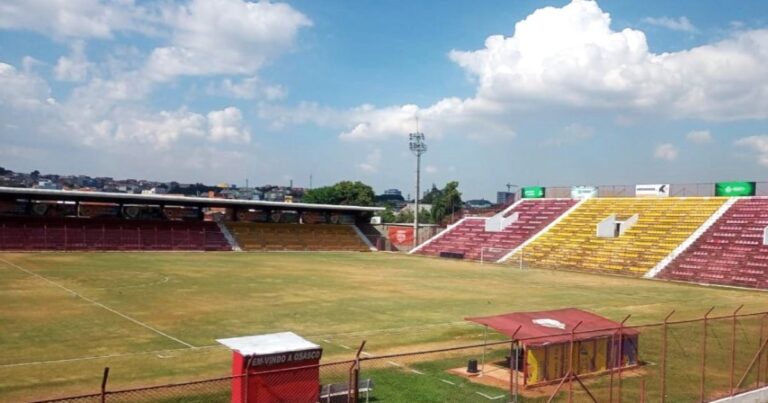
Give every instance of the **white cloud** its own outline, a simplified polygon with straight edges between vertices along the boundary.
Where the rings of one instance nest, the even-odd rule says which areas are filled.
[[[358,163],[358,168],[366,172],[373,173],[378,172],[379,167],[382,157],[382,153],[380,149],[376,148],[371,151],[367,156],[365,161],[359,164]]]
[[[38,75],[22,72],[8,64],[0,63],[0,86],[6,90],[0,93],[0,122],[17,122],[5,127],[4,135],[17,135],[36,143],[43,143],[54,141],[99,148],[100,151],[111,152],[128,145],[146,146],[151,150],[167,150],[185,141],[195,143],[246,143],[250,141],[249,131],[244,124],[241,111],[234,107],[211,111],[205,114],[190,111],[183,107],[176,110],[152,112],[132,103],[125,104],[120,97],[122,91],[131,92],[130,86],[114,88],[107,82],[93,81],[88,85],[75,91],[70,99],[60,103],[50,97],[50,88]]]
[[[425,172],[429,174],[433,174],[438,172],[438,168],[434,166],[430,165],[427,165],[425,168]]]
[[[690,21],[687,17],[683,16],[676,19],[664,16],[665,17],[648,17],[643,19],[644,22],[648,24],[665,28],[670,30],[683,32],[690,33],[695,33],[699,31]]]
[[[686,139],[690,142],[698,144],[704,144],[711,143],[713,140],[711,133],[707,130],[695,130],[697,131],[692,131],[686,134]]]
[[[55,102],[50,96],[50,89],[45,81],[32,73],[20,71],[12,65],[0,62],[0,93],[0,110],[5,113],[9,113],[12,109],[37,112],[47,108]],[[9,116],[8,120],[3,119],[3,121],[12,121],[16,120]]]
[[[126,31],[152,32],[151,23],[153,19],[152,13],[142,7],[137,6],[132,0],[5,0],[0,3],[0,28],[7,29],[15,29],[35,31],[58,39],[71,38],[112,38],[115,32]]]
[[[367,104],[344,110],[323,107],[312,103],[303,103],[295,108],[285,108],[266,105],[262,105],[259,111],[260,117],[271,121],[274,128],[279,129],[292,124],[313,123],[320,126],[340,128],[339,138],[346,141],[371,140],[381,140],[393,137],[405,137],[416,130],[416,120],[418,116],[420,131],[427,133],[428,137],[440,138],[446,135],[462,135],[479,140],[495,137],[513,137],[517,134],[504,119],[499,117],[501,112],[496,105],[477,99],[446,98],[433,105],[424,108],[411,104],[380,108]]]
[[[81,133],[83,143],[89,146],[109,149],[129,145],[144,145],[160,151],[181,145],[200,144],[204,141],[212,143],[250,143],[250,133],[243,123],[241,111],[234,107],[210,111],[205,115],[182,108],[174,111],[164,111],[153,113],[131,108],[121,107],[101,116],[75,115],[71,113],[67,116],[69,125],[73,132]]]
[[[248,130],[244,128],[241,111],[235,107],[228,107],[222,110],[209,112],[207,116],[210,136],[211,140],[215,141],[250,142],[250,134]]]
[[[479,83],[478,96],[503,103],[526,101],[582,108],[621,110],[628,108],[675,117],[692,117],[724,120],[768,117],[768,30],[743,31],[725,40],[684,51],[659,54],[650,53],[644,32],[631,29],[615,31],[610,28],[611,18],[593,1],[577,0],[561,8],[547,7],[538,10],[517,24],[513,37],[491,36],[486,40],[484,49],[473,51],[451,51],[451,58],[477,78]]]
[[[574,123],[565,127],[559,135],[550,138],[545,141],[543,145],[550,146],[562,146],[586,140],[592,138],[595,132],[595,128],[588,126]]]
[[[253,76],[239,80],[234,80],[230,78],[224,78],[217,86],[209,86],[208,93],[212,95],[218,95],[227,96],[239,99],[264,99],[268,101],[272,101],[281,99],[285,97],[285,91],[280,85],[269,85],[264,83],[257,76]]]
[[[252,74],[276,56],[290,49],[299,30],[312,24],[310,19],[287,4],[264,2],[253,3],[240,0],[221,0],[217,1],[193,0],[186,4],[165,11],[165,20],[171,31],[171,45],[157,48],[152,53],[147,64],[147,73],[156,80],[162,81],[181,75]]]
[[[747,147],[757,154],[757,161],[760,165],[768,167],[768,135],[755,135],[753,136],[745,137],[737,140],[735,143],[738,147],[739,146]]]
[[[106,129],[102,134],[107,134],[111,128],[113,139],[119,142],[146,144],[161,150],[168,149],[172,144],[177,142],[184,137],[204,137],[206,120],[202,115],[182,110],[175,111],[162,111],[156,114],[138,115],[127,114],[119,117],[119,121],[102,120],[100,128]]]
[[[678,150],[673,144],[667,143],[658,145],[655,149],[654,154],[655,158],[669,161],[673,161],[677,159],[678,155]]]
[[[561,8],[543,7],[516,24],[513,36],[492,35],[486,39],[484,48],[472,51],[451,50],[449,57],[466,71],[477,83],[476,95],[466,99],[446,98],[426,107],[408,104],[379,107],[368,105],[342,110],[304,103],[295,108],[262,108],[259,114],[277,127],[305,122],[340,129],[340,138],[347,140],[378,140],[394,136],[404,136],[413,129],[416,115],[423,121],[423,131],[433,136],[455,133],[467,136],[512,136],[514,123],[532,111],[561,107],[573,110],[619,113],[628,121],[634,116],[680,119],[733,120],[768,118],[768,30],[740,31],[721,41],[681,51],[657,54],[650,51],[644,32],[634,29],[612,30],[610,15],[602,11],[595,1],[575,0]]]
[[[57,80],[66,81],[73,81],[78,82],[86,80],[90,71],[94,65],[88,61],[85,51],[85,43],[82,41],[75,41],[71,46],[71,52],[69,56],[63,56],[59,58],[54,69],[54,74]]]

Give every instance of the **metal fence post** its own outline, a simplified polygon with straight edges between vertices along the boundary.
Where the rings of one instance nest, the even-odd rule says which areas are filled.
[[[762,373],[762,357],[760,357],[757,364],[758,366],[757,370],[757,374],[756,387],[760,387],[761,383]],[[768,315],[763,315],[761,319],[760,330],[760,344],[762,345],[764,337],[764,334],[765,320]]]
[[[622,399],[622,379],[623,357],[623,334],[624,326],[626,322],[632,315],[627,315],[624,320],[620,322],[619,333],[619,338],[618,371],[618,387],[617,394],[618,402],[621,403]]]
[[[738,312],[742,309],[744,305],[740,305],[732,314],[732,332],[731,355],[730,378],[730,396],[734,396],[734,382],[735,364],[736,342],[736,334],[737,316]]]
[[[661,360],[661,383],[660,394],[661,392],[660,401],[663,403],[666,401],[666,376],[667,354],[667,344],[668,322],[669,318],[676,312],[673,310],[664,318],[663,325],[662,343]]]
[[[571,331],[570,343],[569,356],[568,389],[568,402],[571,403],[573,402],[573,383],[572,383],[574,375],[573,370],[573,366],[575,338],[575,330],[584,322],[580,321],[573,327]]]
[[[518,333],[522,326],[518,326],[518,327],[510,337],[511,344],[510,345],[510,360],[509,364],[510,372],[510,401],[517,403],[516,402],[518,401],[517,397],[518,381],[517,383],[518,361],[517,357],[518,349],[518,343],[516,339],[516,334]]]
[[[701,368],[700,391],[700,402],[705,402],[705,385],[706,371],[707,331],[707,327],[708,317],[711,312],[716,308],[714,306],[705,313],[703,320],[703,336],[702,340],[701,363]]]
[[[108,379],[110,369],[109,367],[105,367],[103,373],[103,375],[100,392],[101,390],[101,403],[105,403],[106,401],[106,387]]]
[[[356,353],[355,360],[353,365],[352,378],[351,402],[355,403],[359,401],[359,386],[360,364],[361,361],[360,356],[366,344],[366,340],[363,340],[361,344]]]

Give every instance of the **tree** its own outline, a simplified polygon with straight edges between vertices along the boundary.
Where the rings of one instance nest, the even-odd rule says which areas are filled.
[[[459,183],[456,181],[451,181],[446,184],[444,188],[440,192],[440,197],[436,198],[432,203],[431,216],[433,222],[439,224],[446,216],[455,212],[461,208],[462,204],[461,194],[458,190]]]
[[[396,216],[392,210],[391,206],[387,206],[383,212],[381,213],[382,223],[391,223],[396,222]]]
[[[430,204],[434,203],[435,200],[441,197],[442,193],[441,192],[433,182],[431,189],[421,198],[421,202],[426,204]]]
[[[330,186],[321,187],[309,190],[304,195],[302,201],[306,203],[344,205],[369,206],[373,205],[375,196],[372,188],[361,182],[342,181]]]

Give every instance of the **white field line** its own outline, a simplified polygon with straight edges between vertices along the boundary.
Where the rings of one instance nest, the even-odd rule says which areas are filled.
[[[52,360],[27,362],[6,364],[0,364],[0,368],[9,368],[26,366],[54,364],[103,359],[127,357],[145,355],[160,355],[169,353],[190,351],[190,348],[180,348],[176,349],[171,349],[129,353],[120,353],[96,356],[79,357],[75,358]],[[227,347],[221,345],[208,345],[194,348],[196,352],[205,349],[211,349],[218,348],[223,349]]]
[[[416,374],[420,375],[424,375],[424,372],[419,371],[415,369],[411,369],[410,371]]]
[[[402,365],[396,362],[392,361],[387,361],[387,363],[393,366],[400,367],[402,367]]]
[[[114,287],[106,287],[94,288],[100,290],[114,290],[134,288],[142,288],[166,283],[171,279],[166,276],[161,280],[149,283],[140,284]]]
[[[314,335],[310,334],[303,337],[319,338],[323,337],[325,342],[332,343],[328,338],[333,338],[343,336],[357,336],[381,333],[395,333],[410,330],[418,331],[436,327],[449,326],[475,326],[475,325],[466,321],[453,321],[451,322],[447,322],[433,323],[421,325],[392,328],[387,328],[357,331],[337,333],[330,334]]]
[[[448,380],[443,379],[439,379],[443,382],[451,385],[455,385],[455,383]]]
[[[35,273],[7,260],[0,258],[0,262],[2,262],[32,276],[42,280],[75,296],[83,300],[128,320],[153,332],[171,340],[181,344],[189,348],[196,348],[195,346],[165,333],[145,323],[122,313],[99,302],[84,296],[75,291],[45,277],[39,274]]]
[[[501,395],[494,397],[492,397],[488,395],[481,392],[474,392],[477,394],[489,400],[495,400],[500,399],[505,397],[505,395]]]
[[[32,365],[48,364],[53,363],[82,361],[125,356],[149,354],[154,354],[166,352],[181,351],[188,351],[189,348],[181,349],[159,350],[152,351],[131,353],[122,353],[109,355],[80,357],[57,360],[43,361],[27,362],[8,364],[0,364],[0,368],[9,367]],[[362,333],[401,331],[405,329],[415,329],[435,327],[448,325],[467,324],[465,321],[458,321],[456,322],[450,322],[430,324],[423,326],[413,326],[398,328],[391,328],[377,329],[369,331],[341,333],[328,335],[322,337],[329,337],[339,335],[346,335]],[[212,345],[196,346],[193,348],[197,350],[224,347],[218,344],[210,344]],[[327,338],[321,340],[326,343],[333,345],[339,345]],[[373,354],[366,352],[360,353],[366,356],[373,357]],[[321,336],[306,336],[309,337],[319,337]]]

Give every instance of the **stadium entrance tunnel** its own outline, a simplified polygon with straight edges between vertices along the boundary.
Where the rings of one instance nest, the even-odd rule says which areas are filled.
[[[609,238],[618,238],[635,225],[639,219],[639,214],[635,214],[623,220],[618,220],[616,214],[612,214],[597,224],[596,233],[596,237]]]

